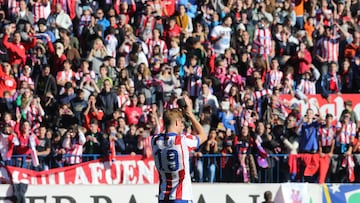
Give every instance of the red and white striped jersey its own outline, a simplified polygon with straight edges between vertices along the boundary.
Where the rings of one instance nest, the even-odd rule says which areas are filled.
[[[117,96],[119,108],[120,108],[124,105],[130,105],[129,95],[127,94],[123,95],[119,95]]]
[[[316,81],[304,80],[306,79],[301,79],[301,80],[297,87],[297,90],[303,93],[304,94],[316,94],[316,87],[315,85]]]
[[[165,110],[177,108],[179,108],[179,107],[176,101],[177,101],[177,99],[175,100],[171,100],[167,102],[165,102],[164,107]]]
[[[20,9],[19,4],[20,1],[16,0],[7,0],[8,14],[10,16],[12,16],[19,13]]]
[[[330,127],[326,127],[325,125],[321,127],[320,126],[319,133],[319,138],[321,142],[321,146],[325,147],[326,146],[330,146],[332,145],[332,141],[335,139],[337,129],[336,126],[332,125]]]
[[[256,118],[255,120],[252,116],[252,114],[256,112],[250,109],[243,108],[242,112],[239,114],[240,120],[240,126],[249,126],[249,124],[255,124]]]
[[[156,45],[160,46],[160,51],[163,56],[167,56],[168,50],[168,49],[166,45],[165,41],[160,39],[155,41],[156,40],[150,39],[149,39],[146,44],[148,45],[149,51],[149,58],[152,57],[153,53],[153,50]]]
[[[328,62],[333,61],[337,62],[338,61],[339,53],[339,45],[340,37],[329,37],[331,38],[325,37],[323,37],[317,41],[317,55],[318,55],[325,59],[324,60]]]
[[[23,81],[27,82],[29,86],[30,85],[34,85],[34,82],[31,77],[26,76],[22,74],[21,73],[19,80],[20,82]]]
[[[70,70],[68,72],[64,71],[61,71],[57,73],[56,79],[57,81],[61,81],[72,82],[76,77],[76,73],[74,71]]]
[[[84,75],[84,72],[80,69],[81,70],[77,70],[79,71],[75,73],[75,79],[78,81],[80,81]],[[94,80],[96,80],[96,74],[93,70],[89,70],[90,78]]]
[[[202,68],[199,66],[195,66],[194,68],[193,66],[194,72],[194,74],[189,75],[185,77],[185,79],[187,82],[186,87],[187,92],[188,90],[189,96],[196,97],[200,96],[200,94],[202,83]]]
[[[192,192],[190,172],[189,164],[189,152],[195,149],[199,146],[200,142],[199,138],[197,136],[172,133],[167,133],[165,134],[159,134],[154,136],[151,143],[152,147],[155,164],[159,173],[160,180],[159,189],[159,200],[186,200],[190,201],[193,199]]]
[[[51,10],[50,7],[50,3],[46,3],[48,4],[46,5],[40,1],[38,2],[34,2],[33,6],[34,22],[35,23],[37,23],[39,19],[43,18],[46,19],[47,19],[50,14]]]
[[[341,131],[336,140],[338,143],[343,144],[351,144],[351,140],[356,134],[356,127],[355,123],[351,122],[347,123],[349,124],[343,124],[340,122],[338,122],[337,127],[339,129],[344,125],[344,126]]]
[[[254,100],[255,110],[259,113],[260,117],[262,115],[260,115],[262,111],[261,110],[262,103],[266,97],[268,95],[272,95],[272,90],[268,89],[261,89],[263,90],[258,90],[254,91],[253,96]]]
[[[267,83],[269,88],[272,89],[277,86],[281,84],[281,81],[283,77],[283,72],[279,70],[272,70],[267,73]]]
[[[27,121],[29,121],[31,126],[33,130],[38,129],[40,126],[41,121],[42,123],[42,119],[44,115],[44,111],[42,111],[37,107],[33,105],[29,105],[24,111],[26,114]]]
[[[258,44],[257,54],[264,55],[264,54],[268,55],[271,53],[272,45],[272,37],[271,32],[269,28],[266,28],[260,29],[259,28],[255,30],[256,41]]]
[[[81,157],[83,153],[83,144],[87,141],[83,132],[79,131],[78,135],[78,139],[77,137],[73,138],[67,138],[67,137],[63,140],[62,147],[67,151],[65,152],[71,156],[65,158],[65,161],[66,163],[71,165],[81,163],[82,161]]]

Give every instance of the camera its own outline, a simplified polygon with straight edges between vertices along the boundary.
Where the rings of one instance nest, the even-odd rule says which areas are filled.
[[[177,101],[177,106],[178,104],[179,108],[183,109],[187,107],[187,106],[186,102],[184,98],[179,98]]]

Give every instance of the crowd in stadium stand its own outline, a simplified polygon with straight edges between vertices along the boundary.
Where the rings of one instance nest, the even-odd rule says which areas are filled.
[[[1,163],[5,165],[17,165],[13,161],[15,155],[28,155],[32,158],[32,169],[41,170],[77,164],[87,160],[76,155],[99,154],[105,157],[112,153],[124,155],[142,155],[146,158],[151,156],[150,136],[162,132],[162,114],[165,110],[178,107],[177,99],[186,94],[193,100],[194,110],[208,134],[208,140],[198,150],[193,152],[193,181],[218,181],[220,168],[225,181],[250,182],[268,182],[274,174],[272,168],[280,164],[281,181],[298,181],[302,178],[310,182],[316,182],[315,176],[326,182],[360,182],[360,143],[356,141],[360,133],[353,101],[345,101],[345,108],[340,118],[330,114],[323,115],[314,109],[309,109],[302,116],[298,105],[290,105],[280,97],[284,94],[289,94],[307,104],[309,95],[318,94],[330,102],[330,96],[345,93],[359,94],[360,87],[360,4],[357,0],[168,0],[0,0],[0,100],[1,126],[0,143]],[[305,165],[318,161],[329,168],[327,174],[298,177],[298,168],[291,166],[291,156],[269,156],[272,154],[303,155],[301,159]],[[233,159],[226,157],[201,159],[206,154],[233,155]],[[189,125],[184,133],[189,133],[192,129]]]

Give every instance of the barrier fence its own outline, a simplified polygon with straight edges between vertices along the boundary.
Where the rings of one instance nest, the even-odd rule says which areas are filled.
[[[293,182],[312,182],[316,183],[318,179],[318,173],[314,173],[313,177],[304,178],[303,174],[306,167],[300,162],[297,170],[298,174],[289,174],[289,155],[285,154],[270,154],[266,160],[268,168],[264,168],[260,167],[256,157],[257,156],[247,155],[246,162],[246,167],[240,167],[238,157],[231,154],[224,155],[220,154],[204,154],[200,157],[190,157],[190,165],[192,180],[194,182],[240,182],[263,183],[279,183],[292,181]],[[79,157],[82,163],[71,165],[66,163],[67,159],[73,156],[65,154],[61,159],[52,160],[40,158],[40,166],[36,167],[32,166],[31,158],[28,156],[14,155],[11,160],[5,164],[15,170],[29,169],[33,171],[42,172],[62,169],[63,170],[67,170],[66,168],[86,165],[90,165],[94,162],[99,162],[104,164],[108,163],[110,168],[109,170],[113,170],[110,165],[116,165],[117,161],[115,164],[107,158],[101,158],[101,155],[97,154],[85,154]],[[118,164],[120,173],[128,166],[124,161],[135,161],[143,165],[147,165],[152,170],[156,171],[154,163],[152,159],[148,159],[144,160],[142,156],[137,156],[119,155],[115,158],[121,163]]]

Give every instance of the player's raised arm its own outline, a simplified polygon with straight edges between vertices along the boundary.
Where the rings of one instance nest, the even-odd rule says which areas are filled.
[[[184,111],[188,118],[191,122],[194,130],[197,132],[197,136],[198,136],[200,140],[200,144],[204,143],[207,139],[207,136],[202,126],[193,113],[193,107],[191,99],[187,96],[184,96],[184,99],[186,103],[186,107],[185,107]]]

